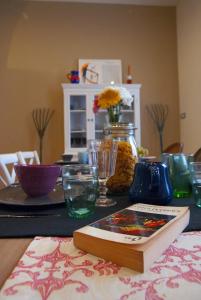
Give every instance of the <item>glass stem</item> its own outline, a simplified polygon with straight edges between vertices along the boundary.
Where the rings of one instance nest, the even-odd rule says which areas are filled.
[[[99,193],[100,193],[99,197],[100,199],[104,199],[106,198],[106,194],[108,189],[106,186],[107,179],[99,179]]]

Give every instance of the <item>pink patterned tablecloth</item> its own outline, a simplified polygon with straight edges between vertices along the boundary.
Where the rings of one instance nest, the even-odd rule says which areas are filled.
[[[47,300],[59,299],[64,300],[92,300],[96,299],[101,300],[125,300],[129,299],[142,300],[165,300],[170,299],[201,300],[201,232],[188,232],[180,235],[179,237],[163,254],[152,266],[149,271],[143,274],[137,273],[127,268],[123,268],[74,248],[73,242],[71,238],[47,237],[36,237],[24,254],[16,267],[4,285],[0,293],[0,299],[11,300],[38,299]]]

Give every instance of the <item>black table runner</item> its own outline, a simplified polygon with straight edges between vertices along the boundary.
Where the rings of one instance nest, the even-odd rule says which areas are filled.
[[[97,207],[94,214],[86,219],[82,219],[78,220],[69,218],[67,214],[67,210],[65,204],[61,204],[36,206],[19,206],[0,204],[0,238],[11,237],[23,237],[46,236],[72,236],[74,230],[84,226],[133,204],[129,200],[127,195],[123,195],[121,196],[113,196],[117,202],[116,206],[105,208]],[[191,215],[189,224],[185,231],[201,230],[201,209],[195,206],[193,199],[189,198],[182,199],[173,199],[169,206],[189,206]],[[7,217],[2,217],[2,215],[14,215],[12,214],[21,215],[39,215],[36,217],[15,218]],[[57,187],[55,197],[63,198],[63,192],[61,187]],[[2,198],[2,194],[5,198],[5,192],[0,191],[0,201]],[[16,190],[16,196],[23,192],[18,190]],[[11,187],[7,187],[8,195]]]

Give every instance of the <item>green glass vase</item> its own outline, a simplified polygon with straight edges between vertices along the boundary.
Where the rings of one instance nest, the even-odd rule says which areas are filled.
[[[121,113],[121,109],[120,105],[116,105],[118,106],[113,106],[109,108],[108,107],[108,111],[109,123],[116,123],[120,122]]]

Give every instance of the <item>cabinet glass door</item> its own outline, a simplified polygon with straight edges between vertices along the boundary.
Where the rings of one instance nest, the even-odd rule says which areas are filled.
[[[130,107],[126,106],[123,106],[121,111],[122,113],[121,118],[121,122],[135,123],[134,122],[134,101],[133,101]],[[134,96],[133,97],[134,99]]]
[[[70,98],[70,138],[71,148],[85,148],[86,146],[86,99],[86,95],[71,95]]]
[[[107,111],[105,110],[99,110],[95,115],[95,139],[102,139],[103,137],[103,130],[105,126],[107,123]]]

